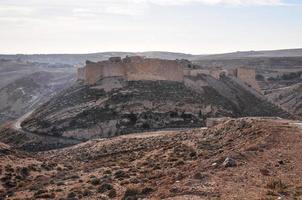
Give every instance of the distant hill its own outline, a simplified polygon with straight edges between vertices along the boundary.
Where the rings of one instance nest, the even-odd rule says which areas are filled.
[[[229,58],[221,59],[223,58],[211,59],[203,59],[191,61],[193,62],[200,67],[205,68],[230,68],[245,67],[257,69],[287,69],[294,68],[292,69],[302,68],[302,56],[300,57],[256,57],[234,58]]]
[[[201,67],[206,68],[225,68],[246,67],[258,69],[274,69],[283,68],[281,69],[290,68],[302,68],[302,49],[287,49],[285,50],[258,51],[247,51],[219,54],[200,56],[194,56],[193,62]]]
[[[97,61],[106,60],[110,57],[119,56],[119,57],[132,56],[138,55],[139,56],[144,56],[152,58],[171,59],[171,60],[180,59],[185,59],[198,61],[199,60],[214,60],[235,59],[250,58],[254,58],[285,57],[302,57],[302,49],[288,49],[284,50],[258,51],[247,51],[228,53],[223,54],[201,55],[196,55],[181,53],[169,52],[159,51],[137,52],[106,52],[83,54],[27,54],[5,55],[0,55],[0,59],[16,59],[25,61],[56,64],[56,63],[76,65],[77,64],[84,64],[86,60]]]
[[[140,56],[144,56],[152,58],[157,58],[173,60],[178,59],[190,59],[188,60],[194,59],[195,55],[188,54],[168,52],[154,51],[148,52],[104,52],[100,53],[82,54],[34,54],[28,55],[24,54],[10,55],[0,55],[0,59],[15,59],[25,61],[56,64],[57,63],[74,65],[79,64],[84,64],[86,60],[95,61],[107,60],[108,58],[113,57]]]
[[[195,60],[211,60],[215,59],[219,60],[224,59],[230,59],[249,58],[255,58],[274,57],[302,57],[302,48],[300,49],[291,49],[277,50],[257,51],[240,51],[229,53],[218,54],[208,55],[195,56],[194,59]]]

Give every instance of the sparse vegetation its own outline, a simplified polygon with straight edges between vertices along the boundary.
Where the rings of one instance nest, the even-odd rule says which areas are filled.
[[[109,191],[113,189],[113,186],[112,185],[107,183],[103,183],[102,185],[98,187],[97,191],[100,193],[105,193],[103,192]]]
[[[135,186],[128,186],[122,199],[125,200],[137,199],[139,196],[141,192],[140,188],[139,188]]]
[[[196,196],[207,199],[234,198],[256,197],[260,199],[275,199],[281,196],[292,198],[300,198],[302,191],[297,185],[301,176],[287,178],[286,174],[289,170],[293,173],[302,175],[298,165],[302,135],[296,128],[283,121],[251,118],[232,119],[207,130],[194,129],[175,131],[152,132],[144,134],[137,134],[103,140],[94,140],[69,148],[29,155],[18,151],[11,151],[9,157],[4,156],[0,163],[2,167],[0,197],[9,195],[14,199],[22,199],[22,195],[26,193],[30,199],[129,199],[163,199],[171,197]],[[238,163],[229,168],[224,167],[224,161],[230,161],[230,157]],[[284,143],[284,136],[291,144],[290,150]],[[283,179],[273,178],[278,172]],[[267,157],[274,158],[273,166]],[[9,159],[13,159],[17,164],[12,163]],[[261,181],[270,178],[267,182]],[[275,158],[276,154],[281,158]],[[247,193],[237,191],[249,191]],[[283,153],[286,148],[286,154]]]
[[[99,178],[92,178],[90,181],[91,184],[94,185],[99,185],[101,182]]]
[[[271,179],[267,184],[267,188],[268,188],[280,194],[286,194],[287,185],[281,180],[279,179]]]

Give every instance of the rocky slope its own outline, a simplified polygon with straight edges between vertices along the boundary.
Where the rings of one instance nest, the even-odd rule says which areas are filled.
[[[273,90],[270,91],[266,96],[273,102],[274,102],[295,115],[300,117],[301,119],[302,117],[302,83],[298,83],[290,86]]]
[[[268,102],[249,88],[233,78],[225,77],[218,80],[206,75],[197,77],[186,80],[185,83],[162,81],[133,81],[127,82],[117,78],[103,80],[96,86],[88,86],[78,83],[61,93],[39,108],[28,118],[22,123],[23,130],[33,133],[45,135],[52,135],[58,137],[62,137],[84,139],[103,137],[110,137],[129,133],[168,128],[200,127],[205,125],[205,118],[212,117],[228,116],[232,117],[245,116],[271,116],[290,117],[287,113]]]
[[[0,141],[6,144],[9,144],[12,148],[20,150],[24,150],[30,152],[46,151],[47,150],[63,148],[63,147],[75,145],[80,143],[84,141],[82,140],[73,139],[69,138],[61,138],[45,135],[39,135],[24,131],[23,130],[16,127],[16,123],[7,123],[4,125],[0,126]]]
[[[16,151],[0,144],[0,182],[0,197],[13,200],[20,199],[82,199],[86,200],[103,199],[167,199],[171,200],[188,199],[300,199],[302,194],[302,171],[301,167],[302,153],[302,130],[294,126],[291,121],[249,118],[242,119],[232,119],[208,130],[195,129],[180,131],[167,131],[143,133],[128,135],[102,140],[94,140],[64,149],[39,153],[34,155]]]
[[[0,124],[10,120],[13,120],[36,108],[39,105],[47,101],[58,92],[67,87],[75,80],[75,70],[72,66],[66,67],[60,65],[52,66],[45,64],[32,63],[8,60],[0,60]]]

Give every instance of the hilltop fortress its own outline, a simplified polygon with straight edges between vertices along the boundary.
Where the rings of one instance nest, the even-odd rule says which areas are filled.
[[[81,139],[106,138],[124,134],[147,131],[160,130],[167,128],[188,128],[205,126],[206,118],[252,116],[273,116],[288,117],[287,113],[269,102],[260,93],[256,91],[257,83],[255,79],[255,70],[240,68],[228,70],[222,69],[202,69],[187,60],[167,60],[139,57],[113,57],[107,60],[99,62],[92,62],[88,61],[85,67],[78,70],[79,81],[43,105],[21,123],[23,131],[45,135],[49,135],[57,137]]]
[[[92,85],[96,83],[99,79],[110,77],[121,77],[129,81],[146,80],[160,80],[177,81],[182,82],[184,77],[184,69],[190,62],[183,60],[169,60],[153,59],[136,56],[134,57],[127,57],[123,59],[119,57],[112,57],[105,61],[95,62],[86,61],[86,65],[85,68],[80,68],[78,72],[80,74],[79,77],[84,79],[86,84]]]
[[[236,77],[251,87],[258,91],[260,91],[259,85],[255,79],[255,69],[239,68],[229,70],[219,69],[207,70],[209,69],[195,69],[194,65],[189,60],[166,60],[154,58],[148,58],[137,56],[129,57],[127,56],[126,58],[114,57],[109,58],[108,60],[97,62],[86,61],[86,66],[82,68],[78,68],[78,79],[83,81],[89,85],[95,85],[100,80],[107,78],[117,77],[122,78],[128,81],[135,81],[142,80],[155,81],[160,80],[182,82],[186,82],[186,78],[195,77],[204,74],[209,75],[216,79],[220,79],[221,76],[232,76]]]

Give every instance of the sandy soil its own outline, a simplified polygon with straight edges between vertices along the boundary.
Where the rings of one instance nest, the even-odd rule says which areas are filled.
[[[4,144],[0,144],[0,167],[1,171],[0,199],[114,199],[215,199],[302,199],[302,130],[293,121],[267,119],[246,118],[229,121],[209,129],[175,130],[128,135],[104,140],[93,140],[68,148],[32,154],[17,151]]]

